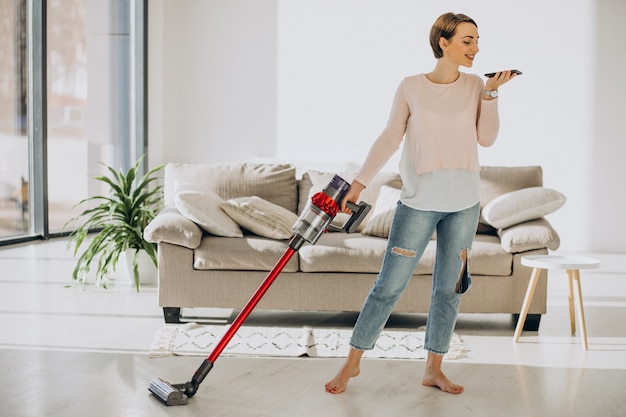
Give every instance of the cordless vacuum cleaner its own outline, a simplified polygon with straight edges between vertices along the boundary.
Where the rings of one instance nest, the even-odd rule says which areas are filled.
[[[195,395],[200,385],[212,368],[214,363],[235,334],[261,299],[296,251],[306,242],[313,246],[324,231],[331,227],[330,223],[338,213],[341,202],[349,188],[349,184],[339,176],[335,175],[329,184],[321,191],[314,195],[292,228],[294,234],[289,243],[288,248],[250,299],[240,312],[210,355],[195,372],[190,381],[182,384],[172,384],[160,378],[152,379],[148,390],[158,399],[167,405],[182,405],[187,404],[189,398]],[[352,214],[342,227],[335,227],[334,230],[352,233],[366,216],[372,207],[363,201],[358,204],[347,202]]]

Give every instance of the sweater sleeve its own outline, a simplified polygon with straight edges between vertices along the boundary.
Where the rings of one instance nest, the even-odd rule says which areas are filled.
[[[499,99],[487,100],[480,99],[478,119],[477,122],[477,132],[478,142],[481,146],[486,147],[493,145],[497,137],[499,130],[499,123],[498,100]]]
[[[391,157],[398,149],[403,139],[407,126],[407,121],[410,113],[409,106],[404,93],[404,79],[398,87],[395,94],[389,118],[386,127],[373,144],[355,180],[366,186],[373,177],[378,173]]]

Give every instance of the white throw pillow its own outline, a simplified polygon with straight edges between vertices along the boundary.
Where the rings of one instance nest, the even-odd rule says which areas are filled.
[[[368,235],[380,237],[388,237],[394,215],[400,196],[401,190],[384,185],[381,186],[379,195],[372,210],[372,214],[365,227],[361,233]]]
[[[293,235],[292,226],[296,223],[298,216],[285,208],[256,196],[246,197],[234,198],[226,201],[221,204],[222,209],[236,222],[242,227],[257,235],[275,239],[288,239]]]
[[[157,243],[166,242],[186,247],[190,249],[195,249],[200,245],[203,233],[199,226],[184,216],[174,207],[166,207],[146,226],[143,236],[148,242]]]
[[[494,227],[500,229],[506,228],[517,224],[536,219],[541,218],[557,210],[565,203],[566,199],[564,195],[554,190],[542,187],[529,187],[504,194],[497,197],[487,204],[483,209],[482,214],[485,221]]]
[[[546,248],[553,251],[558,249],[560,245],[560,239],[557,233],[546,219],[540,218],[509,227],[505,229],[498,229],[498,235],[501,240],[501,244],[503,249],[510,253],[517,253],[537,249]]]
[[[237,223],[230,218],[222,209],[220,205],[224,200],[211,190],[205,187],[191,183],[177,183],[174,201],[176,207],[182,215],[195,223],[208,233],[219,236],[230,237],[242,237],[243,234]]]

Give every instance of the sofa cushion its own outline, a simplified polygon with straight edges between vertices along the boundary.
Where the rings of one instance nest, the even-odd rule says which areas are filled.
[[[560,239],[557,233],[546,219],[541,218],[531,221],[515,225],[505,229],[501,229],[498,231],[503,249],[511,253],[517,253],[536,249],[547,248],[551,250],[557,250],[560,245]]]
[[[388,239],[358,234],[327,233],[321,236],[315,246],[305,245],[299,250],[300,268],[303,272],[338,272],[379,273]],[[471,274],[480,275],[509,276],[512,272],[513,256],[501,247],[498,236],[477,235],[471,249],[469,265]],[[433,240],[428,245],[415,271],[417,275],[431,274],[434,266],[437,242]]]
[[[293,235],[292,228],[298,218],[296,214],[282,207],[256,196],[250,197],[241,197],[228,200],[221,204],[222,209],[238,224],[245,229],[257,235],[275,239],[288,239]]]
[[[513,225],[536,219],[541,218],[557,210],[564,204],[566,200],[565,196],[558,191],[542,187],[530,187],[506,193],[497,197],[484,206],[483,211],[483,217],[486,222],[494,227],[499,229],[509,227]]]
[[[359,234],[331,233],[324,233],[315,245],[304,245],[299,251],[301,272],[347,272],[378,273],[387,244],[387,239]]]
[[[219,205],[224,202],[216,193],[205,187],[192,183],[176,183],[175,206],[181,214],[198,225],[205,231],[214,235],[228,237],[242,237],[243,234],[237,223],[228,216]]]
[[[162,210],[155,219],[148,224],[144,231],[144,237],[148,242],[155,243],[165,242],[182,246],[191,249],[197,248],[200,244],[203,233],[199,226],[184,216],[174,207],[167,207]]]
[[[469,262],[470,273],[475,275],[498,276],[510,276],[513,272],[513,255],[504,250],[500,244],[500,240],[497,236],[487,235],[480,235],[476,234],[470,253]]]
[[[304,208],[311,199],[314,194],[322,190],[330,181],[334,175],[338,175],[349,183],[353,180],[358,172],[345,172],[333,173],[310,170],[303,174],[300,184],[298,195],[299,200],[298,205],[298,214],[301,214]],[[379,195],[380,189],[383,185],[393,188],[400,189],[402,185],[399,173],[382,171],[378,173],[360,194],[360,200],[364,201],[373,206],[371,210],[356,231],[362,231],[371,217],[372,213],[375,208],[375,203]],[[340,212],[333,221],[333,224],[339,226],[343,225],[349,216]]]
[[[205,270],[229,270],[252,271],[270,271],[288,248],[288,241],[269,239],[252,235],[247,235],[239,239],[211,236],[204,236],[199,247],[194,250],[194,269]],[[284,272],[298,272],[298,256],[293,256],[284,268]]]
[[[230,164],[219,165],[201,164],[170,163],[165,166],[164,173],[164,202],[166,206],[174,206],[175,182],[189,182],[198,184],[210,189],[216,193],[224,200],[241,197],[257,196],[287,209],[295,213],[297,208],[297,185],[295,175],[295,166],[288,164],[274,164],[252,163]]]

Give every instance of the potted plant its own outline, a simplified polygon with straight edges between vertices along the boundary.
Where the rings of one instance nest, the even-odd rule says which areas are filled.
[[[141,158],[125,173],[105,165],[110,175],[95,176],[95,179],[108,185],[109,191],[108,195],[98,195],[84,199],[77,204],[96,203],[96,207],[88,208],[68,222],[78,226],[70,235],[68,244],[76,256],[91,231],[95,232],[86,249],[78,258],[72,276],[74,280],[84,282],[93,264],[97,261],[95,273],[96,284],[105,287],[111,271],[115,271],[121,255],[133,258],[128,260],[132,270],[132,279],[138,292],[140,287],[139,258],[144,251],[148,256],[156,270],[157,264],[157,244],[147,242],[143,237],[143,232],[148,223],[155,218],[162,200],[162,185],[154,183],[158,178],[155,174],[164,167],[159,166],[150,170],[140,178],[136,178],[143,158]]]

